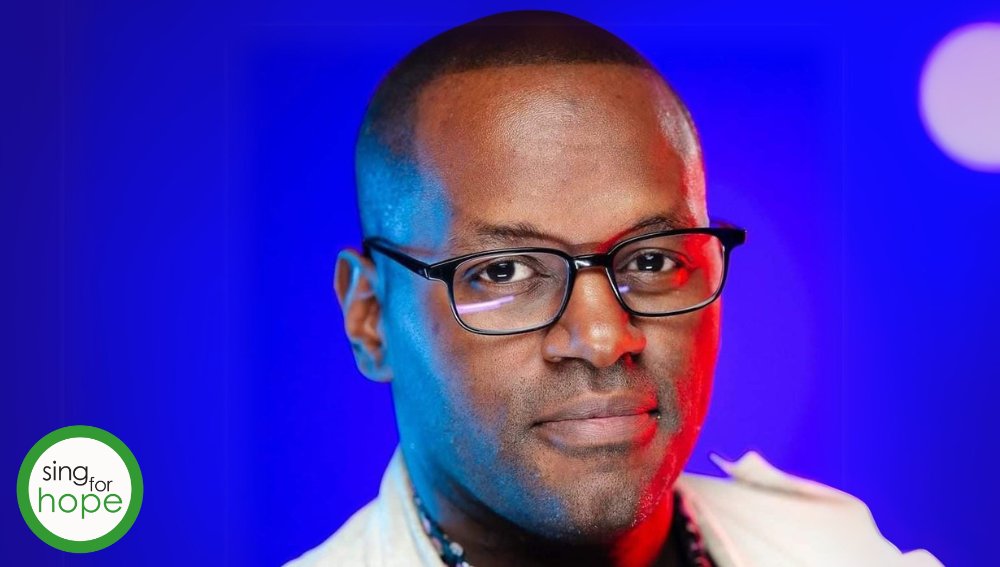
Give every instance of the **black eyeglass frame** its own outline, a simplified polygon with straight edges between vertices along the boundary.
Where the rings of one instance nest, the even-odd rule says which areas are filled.
[[[573,256],[559,249],[540,247],[524,247],[500,249],[471,253],[433,263],[426,263],[401,251],[388,240],[380,237],[365,238],[362,243],[363,254],[370,259],[372,250],[380,252],[414,273],[426,279],[444,282],[447,286],[453,315],[459,324],[466,330],[476,334],[492,336],[505,336],[531,332],[550,326],[560,319],[566,308],[574,287],[577,274],[582,269],[602,267],[609,279],[618,302],[626,312],[634,316],[651,317],[663,317],[683,314],[703,308],[712,303],[720,296],[728,275],[729,257],[732,249],[746,242],[746,230],[721,221],[713,221],[716,226],[667,230],[644,234],[629,238],[616,244],[606,252]],[[528,328],[511,331],[487,331],[473,328],[465,323],[458,312],[454,295],[454,279],[458,266],[467,261],[481,257],[520,254],[524,253],[549,253],[560,257],[567,262],[569,269],[564,295],[558,312],[547,322]],[[707,234],[718,238],[723,246],[723,275],[718,288],[711,297],[694,306],[680,310],[663,313],[646,313],[631,308],[623,299],[614,275],[613,258],[623,248],[638,241],[687,234]]]

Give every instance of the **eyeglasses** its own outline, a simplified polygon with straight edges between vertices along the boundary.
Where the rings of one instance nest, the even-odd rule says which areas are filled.
[[[565,311],[578,271],[590,268],[604,268],[619,303],[626,312],[637,316],[658,317],[682,314],[705,307],[719,297],[726,279],[730,251],[746,241],[746,230],[716,221],[717,226],[661,231],[623,240],[605,253],[572,256],[558,249],[533,247],[513,248],[473,253],[430,264],[423,262],[404,253],[386,239],[374,237],[363,240],[363,253],[370,258],[372,250],[378,251],[423,278],[444,282],[447,286],[454,316],[463,328],[474,333],[486,335],[510,335],[538,330],[554,323]]]

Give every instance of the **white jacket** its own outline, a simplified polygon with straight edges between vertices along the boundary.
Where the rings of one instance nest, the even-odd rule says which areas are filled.
[[[729,475],[729,479],[686,473],[681,475],[676,484],[703,536],[705,545],[718,567],[942,567],[941,563],[925,550],[902,553],[880,534],[866,505],[852,496],[822,484],[789,475],[775,468],[754,452],[749,452],[734,464],[712,456],[716,463]],[[402,454],[397,448],[383,477],[378,497],[353,515],[336,533],[319,546],[284,567],[439,567],[443,565],[419,523]]]

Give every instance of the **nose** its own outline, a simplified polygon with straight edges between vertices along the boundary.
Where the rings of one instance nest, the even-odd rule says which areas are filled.
[[[587,269],[578,272],[572,292],[563,314],[547,332],[543,344],[543,355],[547,361],[556,362],[569,358],[582,359],[599,368],[610,366],[627,354],[631,355],[640,354],[646,345],[645,334],[633,324],[632,318],[622,307],[615,296],[606,272],[599,269]]]

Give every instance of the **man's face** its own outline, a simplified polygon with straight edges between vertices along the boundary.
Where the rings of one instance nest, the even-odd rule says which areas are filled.
[[[706,413],[719,338],[719,302],[689,314],[655,318],[631,317],[619,306],[606,274],[599,269],[581,270],[563,316],[547,329],[511,336],[481,336],[463,329],[453,317],[445,284],[420,278],[391,264],[382,271],[386,280],[382,319],[403,451],[411,471],[471,513],[491,511],[541,535],[591,541],[612,537],[641,521],[653,510],[686,463]],[[696,143],[668,89],[649,72],[623,66],[576,64],[485,69],[444,76],[423,89],[417,103],[416,150],[424,189],[402,248],[430,263],[470,252],[520,246],[543,246],[580,254],[604,251],[621,239],[662,229],[707,225],[702,171]],[[674,220],[675,227],[660,223],[634,226],[655,216]]]

